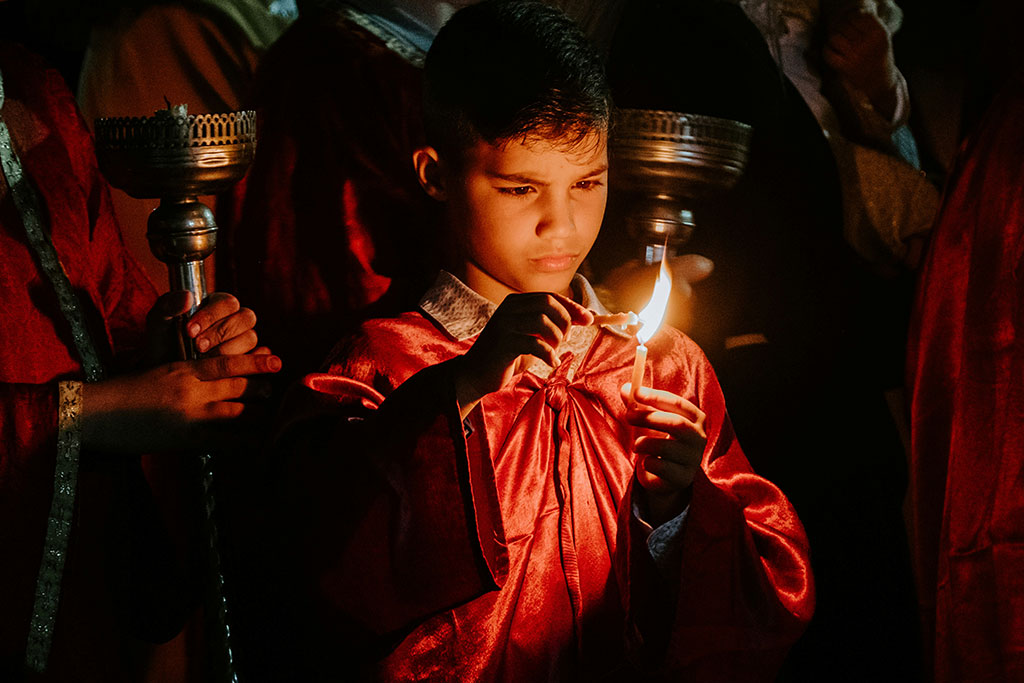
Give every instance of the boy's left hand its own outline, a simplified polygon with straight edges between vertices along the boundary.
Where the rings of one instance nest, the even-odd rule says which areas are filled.
[[[621,389],[621,396],[627,407],[626,422],[632,426],[661,433],[666,436],[642,435],[635,439],[633,449],[641,457],[636,470],[637,479],[652,497],[652,503],[662,502],[657,507],[668,508],[670,501],[679,500],[689,489],[700,466],[707,439],[704,428],[705,414],[690,401],[674,393],[642,387],[638,390],[635,403],[630,399],[631,384],[627,383]]]

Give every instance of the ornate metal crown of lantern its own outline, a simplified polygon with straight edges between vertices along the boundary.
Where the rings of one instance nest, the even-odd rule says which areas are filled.
[[[629,196],[625,222],[630,234],[643,245],[645,264],[660,262],[666,246],[670,257],[688,239],[695,225],[692,206],[695,202],[732,187],[743,173],[747,161],[752,130],[750,126],[736,121],[667,111],[619,109],[609,149],[613,159],[611,188]]]
[[[219,114],[188,115],[182,105],[159,111],[152,117],[104,118],[96,120],[96,148],[100,167],[110,183],[135,198],[158,198],[162,201],[149,217],[147,235],[152,253],[169,267],[172,289],[192,291],[196,306],[206,295],[203,261],[216,247],[216,225],[212,212],[196,198],[222,191],[243,177],[254,156],[256,143],[256,114],[252,110]]]

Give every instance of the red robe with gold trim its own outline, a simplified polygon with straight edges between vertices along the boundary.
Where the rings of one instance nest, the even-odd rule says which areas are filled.
[[[0,680],[15,680],[23,660],[51,499],[57,450],[57,381],[83,378],[81,363],[55,293],[28,245],[25,229],[5,182],[0,180],[0,515]],[[76,293],[101,360],[109,370],[120,354],[138,347],[156,293],[125,248],[111,210],[108,188],[98,172],[91,140],[72,97],[59,75],[21,47],[0,43],[0,70],[4,80],[5,100],[2,111],[24,169],[40,199],[45,230],[49,231],[57,254]],[[113,533],[109,515],[116,502],[114,477],[94,460],[82,459],[76,505],[47,680],[82,681],[139,680],[149,646],[123,638],[115,621],[113,596],[121,587],[110,570],[123,538]]]
[[[448,360],[466,351],[476,337],[457,342],[419,312],[396,318],[370,321],[341,348],[325,374],[309,375],[293,400],[281,439],[291,450],[290,527],[303,568],[322,676],[347,680],[358,662],[362,677],[384,680],[518,681],[619,679],[626,680],[769,681],[813,612],[813,590],[805,534],[788,501],[775,486],[753,474],[733,434],[714,373],[695,343],[672,329],[658,333],[650,344],[648,375],[657,387],[685,395],[707,414],[708,444],[684,525],[681,553],[668,576],[658,571],[645,544],[647,533],[633,511],[636,460],[618,388],[629,380],[636,342],[601,330],[571,378],[565,361],[547,380],[523,371],[503,390],[485,397],[462,424]]]

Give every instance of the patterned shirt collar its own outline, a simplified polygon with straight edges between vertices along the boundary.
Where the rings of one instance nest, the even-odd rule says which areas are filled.
[[[494,304],[473,290],[449,272],[442,270],[432,286],[419,302],[420,309],[441,326],[455,340],[462,341],[480,333],[496,309]],[[598,298],[592,287],[585,277],[577,273],[574,277],[571,286],[581,304],[600,315],[609,315],[608,311]],[[602,326],[614,333],[621,334],[621,328],[609,326]]]

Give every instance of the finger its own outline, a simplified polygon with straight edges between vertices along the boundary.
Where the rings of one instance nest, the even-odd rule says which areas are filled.
[[[187,291],[172,291],[161,295],[147,315],[147,323],[161,325],[167,325],[176,318],[189,312],[192,302],[192,294]]]
[[[151,365],[176,357],[179,340],[179,328],[181,317],[189,312],[193,300],[190,291],[173,291],[161,295],[146,316],[146,325],[147,339],[144,364]]]
[[[572,324],[585,326],[593,323],[593,312],[587,308],[568,297],[558,294],[553,293],[548,295],[553,298],[566,312],[570,317]]]
[[[553,321],[561,332],[551,342],[558,343],[571,324],[571,318],[567,311],[548,293],[528,293],[508,295],[497,310],[492,319],[503,327],[512,331],[539,334],[547,325],[541,321],[545,316]]]
[[[626,415],[626,422],[635,427],[648,430],[652,430],[666,434],[675,439],[689,443],[701,442],[707,439],[703,426],[683,416],[672,412],[637,410],[629,410]]]
[[[641,467],[648,473],[679,490],[687,489],[692,485],[696,472],[696,468],[682,465],[654,456],[648,456],[642,460]]]
[[[206,419],[212,421],[221,421],[235,419],[241,417],[246,410],[245,404],[239,402],[227,401],[218,401],[209,405],[206,412]]]
[[[568,332],[573,320],[570,314],[557,295],[542,293],[524,298],[516,305],[515,320],[513,327],[514,331],[540,337],[552,346],[558,346]]]
[[[281,367],[281,359],[274,355],[262,354],[244,354],[246,355],[218,356],[192,361],[198,378],[205,381],[256,374],[274,373],[279,371]]]
[[[251,309],[242,308],[224,318],[217,320],[199,334],[195,339],[196,347],[202,352],[216,352],[217,346],[253,331],[256,321],[256,315]],[[252,335],[252,345],[245,349],[243,353],[252,349],[256,344],[256,338]],[[219,354],[224,355],[223,349]]]
[[[269,382],[263,379],[247,377],[230,377],[203,383],[207,399],[211,403],[222,401],[241,401],[266,399],[270,396],[271,386]]]
[[[240,355],[245,354],[251,351],[256,347],[258,340],[257,333],[253,330],[249,330],[214,347],[207,352],[207,355]]]
[[[248,387],[248,380],[244,377],[226,377],[226,378],[210,381],[202,382],[202,389],[209,405],[219,402],[232,400],[241,398]]]
[[[560,360],[554,348],[544,341],[536,337],[526,337],[524,347],[520,355],[531,355],[543,361],[553,368],[558,368],[560,364]]]
[[[684,466],[694,467],[700,464],[703,454],[703,448],[695,447],[695,444],[685,444],[669,438],[646,436],[642,436],[635,440],[633,448],[634,452],[641,455],[656,456]]]
[[[687,399],[675,393],[641,386],[636,392],[635,401],[638,405],[644,406],[659,411],[665,411],[685,417],[691,421],[703,426],[707,415],[696,405]],[[622,398],[628,405],[634,398],[631,393],[631,383],[626,383],[620,391]]]
[[[673,257],[670,261],[673,278],[673,287],[677,286],[680,282],[693,283],[706,279],[712,272],[714,268],[714,262],[703,256],[696,254],[687,254]]]
[[[240,309],[240,305],[237,299],[233,295],[222,292],[215,292],[206,298],[189,321],[188,330],[190,337],[196,338],[216,322],[231,315]]]
[[[562,319],[553,320],[551,316],[553,312],[530,313],[517,327],[518,331],[525,335],[534,336],[543,340],[552,347],[557,347],[562,341],[568,330],[568,326],[561,326]],[[564,320],[568,320],[567,313]]]
[[[572,317],[568,310],[557,295],[548,293],[533,293],[520,298],[516,305],[519,313],[531,316],[539,314],[547,316],[561,330],[563,334],[567,332],[572,323]]]

